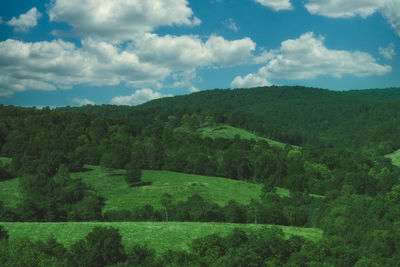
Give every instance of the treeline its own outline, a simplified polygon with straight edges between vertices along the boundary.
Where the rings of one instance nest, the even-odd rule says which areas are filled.
[[[349,147],[357,149],[367,149],[374,153],[383,154],[388,153],[400,147],[400,138],[398,134],[400,114],[400,89],[396,88],[339,92],[313,88],[299,87],[272,86],[248,89],[202,91],[194,94],[156,100],[137,107],[120,107],[108,105],[96,106],[88,106],[77,108],[61,108],[59,111],[80,112],[114,118],[126,121],[135,121],[146,127],[157,122],[166,122],[170,116],[175,116],[179,120],[186,114],[200,114],[213,117],[217,123],[225,123],[254,132],[258,135],[271,138],[283,142],[301,146],[310,145],[321,147]]]
[[[376,242],[375,246],[352,248],[340,237],[324,237],[320,240],[313,241],[294,235],[287,238],[279,228],[269,227],[253,231],[246,231],[239,229],[235,229],[225,237],[215,234],[196,239],[188,244],[189,248],[187,251],[177,251],[169,250],[159,253],[145,245],[137,244],[130,248],[122,246],[122,238],[117,229],[96,227],[83,239],[66,248],[53,237],[49,237],[47,240],[33,242],[27,239],[8,240],[8,234],[0,225],[0,265],[6,266],[122,266],[223,266],[319,266],[323,265],[334,266],[396,266],[400,259],[400,253],[393,254],[391,249],[397,247],[399,243],[378,242],[387,239],[389,234],[394,241],[400,237],[399,232],[386,233],[377,231],[370,237]]]

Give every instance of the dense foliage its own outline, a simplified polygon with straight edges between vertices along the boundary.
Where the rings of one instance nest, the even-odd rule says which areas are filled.
[[[296,237],[286,238],[276,229],[252,233],[235,231],[227,237],[210,236],[194,241],[187,252],[166,251],[162,256],[139,243],[130,251],[122,247],[120,234],[114,229],[96,229],[84,239],[67,249],[52,239],[36,243],[26,240],[8,240],[8,234],[0,227],[0,263],[5,266],[53,265],[100,266],[115,264],[119,266],[202,266],[206,265],[223,266],[308,266],[325,264],[329,266],[393,266],[400,261],[400,192],[399,169],[383,156],[400,147],[400,89],[394,89],[338,92],[309,88],[291,87],[269,87],[244,90],[216,90],[153,101],[138,107],[88,106],[78,108],[42,109],[0,106],[0,155],[12,159],[11,164],[0,163],[0,181],[19,177],[20,203],[15,207],[6,207],[0,201],[0,221],[188,221],[272,224],[317,227],[324,230],[324,238],[316,243]],[[101,214],[105,199],[79,178],[71,178],[69,172],[84,171],[84,164],[100,165],[106,171],[113,169],[126,169],[126,183],[132,186],[147,186],[141,179],[141,169],[166,170],[228,178],[263,184],[263,194],[246,205],[231,201],[224,206],[220,206],[196,194],[181,202],[167,194],[162,196],[159,208],[146,205],[135,210],[111,210]],[[234,139],[202,137],[196,130],[200,127],[225,124],[245,129],[262,136],[300,146],[271,146],[265,141],[245,140],[236,135]],[[289,196],[281,196],[276,191],[276,186],[291,190]]]

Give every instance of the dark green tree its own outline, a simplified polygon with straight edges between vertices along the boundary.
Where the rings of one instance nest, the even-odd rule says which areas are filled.
[[[4,240],[2,239],[8,240],[8,236],[9,237],[8,233],[1,224],[0,226],[0,240]]]
[[[102,227],[94,227],[92,231],[84,238],[71,246],[71,254],[70,263],[75,266],[91,266],[96,267],[112,265],[126,260],[126,254],[122,244],[122,237],[117,229],[112,227],[108,228]]]
[[[132,161],[131,161],[125,166],[126,172],[125,180],[129,185],[133,185],[138,183],[141,182],[142,172],[139,166],[136,162]]]

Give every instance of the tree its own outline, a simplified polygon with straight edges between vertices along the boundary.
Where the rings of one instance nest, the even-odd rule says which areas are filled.
[[[138,165],[136,162],[130,161],[126,166],[126,173],[125,180],[129,185],[133,185],[139,183],[141,180],[142,173]]]
[[[126,260],[126,255],[122,243],[122,237],[117,229],[112,227],[108,228],[104,227],[94,227],[92,231],[84,238],[71,246],[71,265],[78,266],[109,266]]]
[[[0,227],[0,240],[4,239],[8,240],[9,235],[8,234],[8,233],[1,224]]]

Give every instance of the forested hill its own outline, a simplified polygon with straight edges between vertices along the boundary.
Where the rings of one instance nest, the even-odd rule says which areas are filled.
[[[133,122],[147,127],[156,123],[171,122],[172,117],[174,124],[180,124],[182,118],[186,115],[190,115],[193,120],[192,124],[200,124],[211,117],[214,123],[224,123],[251,131],[259,135],[295,145],[311,145],[321,147],[350,147],[366,149],[383,154],[390,152],[400,147],[399,121],[400,117],[400,88],[342,91],[333,91],[321,89],[301,87],[284,87],[273,86],[248,89],[222,90],[218,89],[200,92],[192,94],[154,100],[136,107],[103,105],[99,106],[87,106],[79,108],[64,108],[60,110],[78,110],[85,113],[107,116]]]

